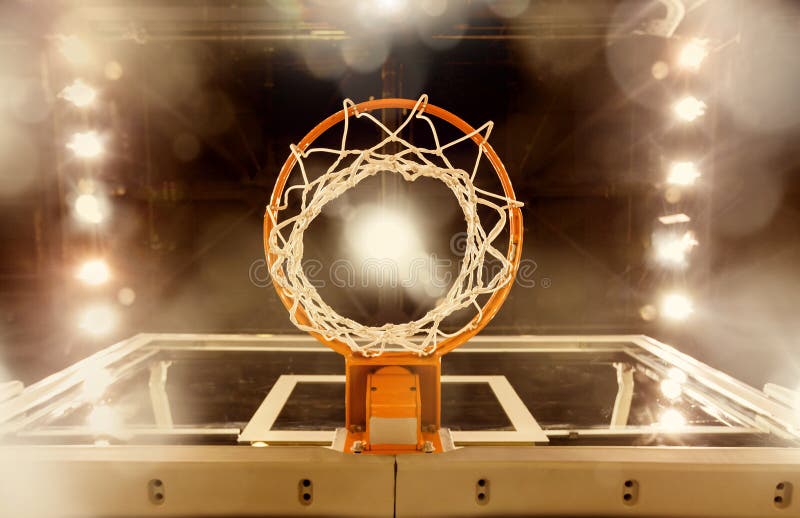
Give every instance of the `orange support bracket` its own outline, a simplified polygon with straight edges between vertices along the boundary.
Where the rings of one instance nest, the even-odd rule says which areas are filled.
[[[346,354],[346,423],[347,437],[344,451],[356,453],[384,453],[439,452],[443,449],[439,435],[441,399],[441,356],[437,354],[421,357],[406,353],[386,353],[379,357],[366,357]]]

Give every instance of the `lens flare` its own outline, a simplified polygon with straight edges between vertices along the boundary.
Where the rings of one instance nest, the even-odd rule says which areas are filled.
[[[131,306],[134,302],[136,298],[136,294],[134,290],[129,287],[123,287],[118,291],[117,298],[120,304],[127,306]]]
[[[107,79],[115,81],[120,79],[123,74],[123,69],[120,63],[112,60],[107,63],[104,68],[104,74]]]

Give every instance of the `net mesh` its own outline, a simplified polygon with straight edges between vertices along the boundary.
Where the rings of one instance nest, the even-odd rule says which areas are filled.
[[[482,315],[479,297],[493,293],[513,280],[512,263],[492,244],[507,225],[510,208],[523,205],[505,196],[477,188],[474,183],[484,152],[483,141],[477,148],[477,155],[472,172],[453,167],[445,152],[453,146],[481,134],[487,140],[494,123],[488,122],[468,134],[445,144],[440,143],[433,120],[425,114],[427,96],[422,96],[395,130],[391,130],[368,112],[354,112],[355,117],[369,120],[380,128],[385,138],[367,149],[347,149],[350,109],[356,105],[348,99],[344,101],[343,131],[340,149],[313,147],[303,150],[292,144],[291,151],[297,162],[290,174],[300,173],[303,180],[285,190],[277,208],[267,211],[273,225],[267,239],[271,256],[270,275],[292,302],[289,311],[293,324],[303,331],[318,333],[328,340],[337,340],[365,356],[377,356],[388,350],[404,349],[421,356],[432,354],[443,340],[475,326]],[[417,320],[399,324],[389,323],[379,326],[367,326],[339,314],[323,300],[303,270],[304,233],[326,205],[368,178],[383,172],[396,173],[409,182],[425,177],[438,179],[450,189],[462,210],[466,226],[463,255],[459,272],[449,290],[436,306]],[[414,146],[400,135],[415,118],[424,122],[431,129],[434,146],[428,149]],[[456,312],[473,306],[478,314],[458,331],[448,333],[442,329],[445,319]],[[311,178],[304,162],[311,154],[331,154],[333,162],[327,170],[315,178]],[[478,213],[479,206],[487,207],[498,216],[489,229],[484,228]],[[300,210],[288,211],[290,193],[299,190]],[[302,324],[297,317],[299,307],[305,311],[310,324]],[[483,268],[488,256],[497,261],[499,268]],[[382,152],[391,142],[398,151],[390,154]],[[281,220],[281,211],[294,214]]]

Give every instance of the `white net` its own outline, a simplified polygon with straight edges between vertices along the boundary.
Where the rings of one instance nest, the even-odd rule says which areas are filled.
[[[349,110],[355,104],[348,99],[344,101],[343,132],[340,149],[317,147],[301,150],[293,144],[290,150],[298,162],[291,174],[299,171],[302,181],[286,189],[276,210],[267,210],[274,226],[268,236],[268,248],[274,259],[270,266],[271,276],[293,303],[289,311],[292,322],[301,330],[318,333],[328,340],[336,340],[367,356],[377,356],[388,350],[404,349],[422,356],[432,353],[443,340],[467,330],[479,320],[482,314],[479,297],[492,293],[513,280],[512,266],[507,257],[492,244],[507,225],[509,209],[523,205],[505,196],[477,188],[474,183],[484,151],[482,142],[479,147],[473,170],[469,172],[453,167],[445,152],[448,148],[479,135],[488,138],[494,123],[489,122],[462,137],[445,144],[440,143],[433,120],[424,113],[428,96],[422,96],[397,129],[391,130],[369,113],[355,111],[355,117],[367,119],[379,127],[386,137],[371,147],[364,149],[347,149]],[[409,183],[423,177],[439,179],[451,190],[463,212],[466,228],[465,246],[460,270],[449,290],[436,306],[419,319],[401,324],[388,323],[381,326],[367,326],[339,314],[323,300],[303,270],[304,233],[326,205],[368,178],[384,172],[396,173]],[[426,122],[432,133],[434,145],[432,149],[416,147],[399,135],[415,118]],[[446,318],[472,305],[478,315],[458,331],[447,333],[442,328]],[[333,164],[315,178],[311,178],[303,161],[316,152],[334,155]],[[300,189],[300,207],[296,214],[281,221],[279,215],[289,207],[289,193]],[[478,212],[479,206],[487,207],[497,214],[496,222],[487,230],[483,227]],[[483,266],[488,256],[500,264],[490,272]],[[306,325],[297,320],[298,308],[304,309],[310,323]],[[388,154],[380,152],[393,142],[399,152]],[[435,159],[445,167],[436,166]]]

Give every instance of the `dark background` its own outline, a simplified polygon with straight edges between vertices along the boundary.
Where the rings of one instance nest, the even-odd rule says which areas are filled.
[[[800,367],[800,217],[800,96],[800,11],[792,1],[684,1],[689,10],[672,35],[658,24],[668,13],[660,1],[535,0],[492,2],[450,1],[442,15],[432,16],[412,1],[405,16],[390,18],[356,12],[358,2],[246,1],[224,6],[217,3],[112,1],[3,4],[0,14],[0,318],[0,378],[32,381],[135,332],[290,332],[294,330],[272,287],[255,286],[249,274],[263,257],[261,221],[277,173],[292,144],[349,97],[356,101],[391,96],[415,98],[422,94],[476,126],[490,119],[497,124],[490,140],[506,164],[519,200],[525,202],[525,258],[536,261],[535,288],[516,288],[486,332],[510,334],[646,333],[674,343],[678,348],[756,385],[773,380],[794,388]],[[686,271],[668,272],[651,261],[651,238],[659,215],[689,213],[699,242]],[[93,230],[75,223],[69,206],[81,178],[93,178],[111,202],[110,219]],[[692,294],[697,310],[687,322],[642,319],[641,309],[674,287]],[[700,157],[703,179],[672,204],[665,199],[665,165],[684,156]],[[111,337],[90,338],[75,327],[76,315],[86,303],[112,303],[120,319]],[[74,158],[64,146],[71,132],[95,127],[107,137],[105,156],[89,164]],[[103,255],[114,270],[112,283],[90,290],[74,280],[74,270],[84,257]],[[672,66],[681,43],[692,37],[708,38],[712,53],[696,75]],[[56,95],[77,76],[98,87],[100,100],[89,110],[77,110]],[[90,43],[92,62],[72,66],[54,49],[56,35],[75,33]],[[707,100],[708,114],[691,125],[676,123],[669,106],[687,92]],[[117,303],[117,291],[127,286],[137,294],[132,306]],[[660,60],[670,68],[667,77],[656,80],[651,69]],[[112,80],[105,74],[110,60],[119,63],[123,76]],[[437,217],[438,203],[425,203],[420,219]],[[352,308],[353,316],[370,319],[375,308]],[[408,307],[401,304],[393,318],[406,321]]]

